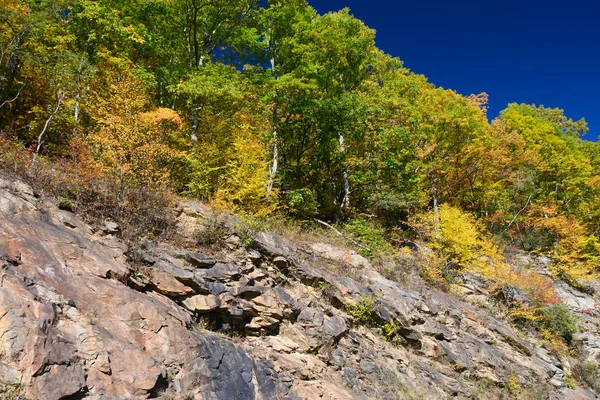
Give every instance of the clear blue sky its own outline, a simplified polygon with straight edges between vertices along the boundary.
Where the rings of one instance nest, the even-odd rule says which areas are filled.
[[[418,0],[406,1],[384,0],[308,0],[321,13],[349,7],[355,16],[377,31],[377,45],[386,52],[401,59],[407,67],[417,73],[424,74],[436,85],[453,89],[463,94],[487,92],[490,97],[490,120],[511,102],[535,104],[563,108],[568,116],[574,119],[585,118],[591,129],[584,139],[595,140],[600,134],[600,2],[573,0],[569,1],[509,0],[502,1],[468,0],[451,1],[439,0]]]

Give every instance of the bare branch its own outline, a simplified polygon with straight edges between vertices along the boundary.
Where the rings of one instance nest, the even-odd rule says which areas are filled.
[[[359,247],[367,250],[371,252],[372,250],[366,246],[352,239],[345,236],[337,229],[333,226],[323,221],[318,219],[314,219],[316,222],[329,228],[333,230],[337,235],[350,241],[355,245]]]
[[[530,204],[531,199],[533,195],[534,194],[530,194],[526,203],[524,207],[515,214],[513,218],[505,229],[503,233],[506,233],[515,221],[522,211],[524,211],[526,207]]]
[[[57,97],[57,103],[56,107],[46,121],[44,126],[38,137],[38,143],[33,158],[31,168],[32,170],[35,166],[36,160],[39,153],[44,142],[43,138],[46,131],[49,125],[53,118],[59,110],[64,96],[63,91],[59,91]]]
[[[0,106],[0,109],[6,105],[7,104],[9,104],[15,101],[16,101],[19,96],[21,92],[21,91],[25,85],[24,83],[19,89],[16,95],[13,99],[9,100],[5,100]]]

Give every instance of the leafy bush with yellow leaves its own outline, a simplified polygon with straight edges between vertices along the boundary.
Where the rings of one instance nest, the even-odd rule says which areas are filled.
[[[267,197],[267,185],[269,178],[267,155],[265,148],[257,137],[249,133],[244,133],[237,136],[233,143],[233,151],[226,165],[226,169],[221,177],[215,199],[224,201],[235,211],[242,211],[259,218],[268,216],[275,208],[275,204]]]
[[[439,209],[438,213],[433,212],[428,213],[414,224],[428,242],[436,254],[431,260],[444,270],[439,273],[463,272],[469,270],[482,273],[485,277],[489,275],[489,269],[502,262],[501,252],[497,245],[487,237],[482,224],[471,215],[462,211],[458,208],[443,203]]]
[[[549,310],[563,310],[556,305],[559,300],[550,279],[533,270],[516,270],[503,260],[502,251],[488,236],[482,224],[471,215],[449,205],[442,205],[437,213],[431,212],[412,225],[418,228],[423,238],[427,240],[433,251],[428,254],[423,270],[426,277],[444,283],[452,280],[453,274],[468,272],[480,274],[490,283],[489,292],[499,294],[510,292],[519,293],[526,301],[516,299],[505,302],[508,307],[508,313],[512,320],[534,327],[542,327],[559,340],[568,340],[568,333],[560,329],[554,329],[555,325],[548,326],[546,322],[554,319],[548,317]]]
[[[574,282],[578,279],[588,279],[597,276],[600,271],[598,255],[600,251],[600,243],[594,235],[589,235],[587,231],[575,217],[562,214],[552,207],[542,207],[534,213],[526,222],[529,227],[536,232],[550,232],[554,240],[544,249],[531,249],[545,252],[558,261],[550,267],[556,277],[563,279],[570,283]]]

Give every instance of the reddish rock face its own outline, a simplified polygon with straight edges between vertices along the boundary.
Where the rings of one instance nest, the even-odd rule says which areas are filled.
[[[524,339],[494,314],[419,283],[409,289],[382,277],[366,259],[351,251],[320,243],[304,245],[289,243],[271,232],[256,235],[253,251],[231,243],[216,255],[207,255],[159,244],[143,247],[135,257],[144,265],[129,266],[126,246],[104,229],[95,231],[70,212],[58,210],[49,200],[37,199],[27,185],[0,179],[0,384],[18,384],[23,393],[33,399],[48,400],[68,398],[105,399],[171,398],[218,399],[345,399],[398,398],[402,393],[417,398],[471,397],[479,391],[478,380],[485,378],[502,386],[516,374],[523,387],[535,381],[543,385],[549,398],[594,398],[594,394],[584,389],[572,390],[564,387],[568,367],[533,339]],[[583,314],[586,330],[579,335],[585,354],[598,355],[599,340],[595,299],[563,285],[559,287],[569,306],[592,310]],[[201,225],[207,209],[187,202],[177,222],[188,227]],[[360,323],[347,312],[366,298],[373,298],[369,323]],[[484,300],[484,290],[474,278],[464,286]]]
[[[49,203],[34,198],[30,190],[16,190],[4,181],[0,188],[0,252],[2,267],[0,277],[0,383],[19,383],[33,399],[58,399],[78,394],[92,398],[108,398],[125,399],[149,397],[160,389],[168,374],[193,375],[190,369],[201,370],[208,359],[202,357],[202,343],[207,341],[216,348],[224,347],[223,340],[213,334],[203,335],[193,328],[192,315],[164,296],[194,294],[195,290],[183,284],[165,271],[157,270],[151,277],[156,290],[143,293],[132,289],[121,283],[131,274],[125,256],[126,247],[111,237],[94,235],[91,229],[68,212],[59,210]],[[229,379],[243,380],[251,392],[251,383],[241,377],[241,372],[206,368],[205,376],[218,373],[224,383]],[[198,387],[198,392],[215,392],[209,379]],[[237,354],[238,350],[231,346],[228,353]]]

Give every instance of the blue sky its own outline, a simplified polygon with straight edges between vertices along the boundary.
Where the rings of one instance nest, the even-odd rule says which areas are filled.
[[[585,118],[591,128],[585,139],[595,141],[600,133],[600,2],[574,0],[570,1],[509,0],[498,2],[479,0],[450,1],[330,0],[308,0],[321,13],[349,7],[355,16],[377,31],[377,45],[386,52],[398,57],[413,71],[425,75],[436,85],[453,89],[463,94],[486,92],[490,95],[490,110],[488,116],[492,119],[511,102],[535,104],[563,108],[568,116],[574,119]]]

